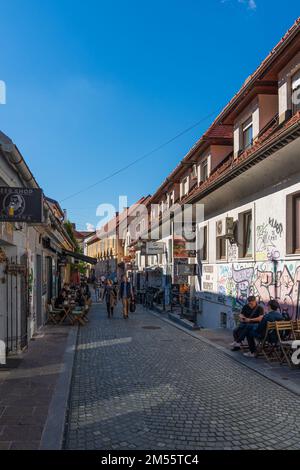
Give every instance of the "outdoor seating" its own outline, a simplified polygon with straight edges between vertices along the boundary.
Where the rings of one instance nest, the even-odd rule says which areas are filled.
[[[72,307],[69,303],[65,303],[62,308],[63,312],[61,319],[59,323],[62,324],[64,323],[67,318],[71,324],[73,324],[72,311]]]
[[[276,322],[268,322],[266,332],[264,338],[260,341],[258,341],[257,348],[257,356],[262,355],[266,358],[268,362],[275,362],[280,361],[280,357],[278,353],[278,340],[276,332]]]
[[[287,363],[289,367],[293,367],[292,360],[291,362],[291,357],[294,351],[292,347],[293,343],[296,338],[295,337],[293,326],[293,321],[282,321],[280,322],[276,322],[276,330],[278,342],[280,357],[280,363],[282,364]]]
[[[84,326],[86,322],[86,317],[85,319],[86,313],[86,308],[84,307],[75,307],[72,312],[72,316],[73,324],[79,323],[82,326]]]
[[[62,309],[54,309],[52,305],[52,303],[46,305],[47,317],[47,324],[51,323],[56,325],[57,324],[60,322],[61,316],[61,315],[63,311]]]
[[[292,323],[294,335],[296,337],[294,338],[300,340],[300,320],[294,320]]]

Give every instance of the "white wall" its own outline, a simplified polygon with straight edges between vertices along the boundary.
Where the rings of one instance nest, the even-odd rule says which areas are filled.
[[[251,202],[242,205],[238,205],[233,209],[206,220],[197,227],[208,224],[208,261],[203,263],[203,274],[200,285],[198,279],[196,283],[196,290],[203,300],[203,312],[199,319],[202,327],[220,327],[220,317],[221,311],[227,313],[228,317],[227,327],[234,328],[233,317],[234,309],[240,309],[245,302],[248,295],[254,295],[265,304],[272,298],[277,298],[283,308],[295,317],[299,303],[298,294],[300,275],[300,255],[289,254],[289,247],[287,242],[291,228],[287,207],[287,197],[300,190],[300,182],[277,191],[275,189],[266,195],[263,187],[261,193],[256,194]],[[227,257],[225,261],[217,261],[216,256],[216,222],[227,216],[238,220],[239,214],[252,209],[253,223],[253,258],[245,259],[239,257],[239,250],[236,244],[232,245],[227,241]],[[196,234],[199,238],[199,229]]]

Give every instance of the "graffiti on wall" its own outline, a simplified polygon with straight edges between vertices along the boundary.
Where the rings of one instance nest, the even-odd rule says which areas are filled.
[[[248,265],[236,263],[232,265],[223,265],[219,266],[218,294],[223,297],[223,303],[231,306],[233,310],[239,308],[245,304],[248,296],[252,295],[256,296],[257,300],[265,304],[272,299],[276,299],[280,303],[282,310],[288,312],[291,318],[300,318],[300,264],[296,262],[285,263],[276,262],[254,263]]]
[[[271,261],[280,259],[280,253],[277,247],[277,242],[282,238],[283,234],[283,224],[279,222],[274,218],[270,217],[267,222],[257,226],[256,235],[256,241],[257,245],[256,248],[257,254],[256,252],[257,259],[262,260],[267,259]]]

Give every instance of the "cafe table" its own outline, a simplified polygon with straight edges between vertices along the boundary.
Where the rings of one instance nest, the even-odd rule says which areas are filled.
[[[60,324],[63,324],[66,319],[68,318],[72,325],[73,325],[74,322],[72,316],[72,310],[75,306],[76,304],[72,302],[68,302],[63,304],[62,308],[64,312],[60,321]]]

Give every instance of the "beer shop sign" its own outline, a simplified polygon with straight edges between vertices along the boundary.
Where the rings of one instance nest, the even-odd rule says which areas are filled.
[[[42,223],[43,219],[42,189],[22,188],[0,187],[0,222],[15,222],[38,223]]]

